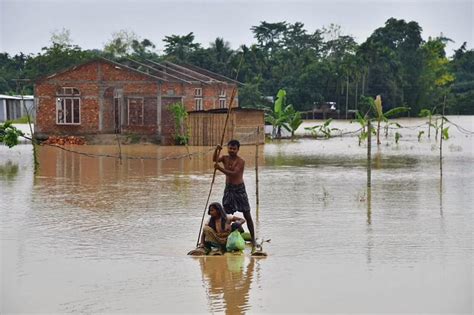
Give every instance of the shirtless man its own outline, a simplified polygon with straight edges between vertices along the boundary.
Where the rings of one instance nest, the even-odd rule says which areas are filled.
[[[247,223],[251,237],[252,246],[255,246],[255,238],[253,221],[251,215],[250,207],[243,179],[243,174],[245,165],[245,161],[237,155],[240,147],[239,141],[235,140],[230,140],[227,145],[228,155],[218,157],[219,153],[222,148],[219,144],[214,151],[213,160],[215,163],[215,168],[226,175],[226,184],[223,199],[223,206],[226,213],[231,214],[238,212],[242,212]],[[223,163],[223,167],[219,164],[219,163]]]

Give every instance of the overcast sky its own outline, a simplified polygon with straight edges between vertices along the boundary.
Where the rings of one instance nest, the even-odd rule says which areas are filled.
[[[195,41],[206,46],[217,37],[223,37],[234,48],[256,42],[250,30],[251,26],[258,25],[260,21],[275,22],[286,21],[291,23],[302,22],[310,33],[332,23],[340,25],[343,33],[354,36],[360,44],[378,27],[382,27],[387,19],[391,17],[418,22],[423,29],[422,37],[426,40],[430,36],[438,36],[442,33],[456,42],[448,45],[448,55],[467,40],[469,49],[473,47],[473,0],[381,0],[377,1],[361,0],[344,1],[314,0],[278,0],[189,0],[185,1],[141,0],[0,0],[0,52],[17,53],[39,53],[42,47],[50,45],[51,33],[62,28],[70,30],[72,41],[84,49],[101,48],[111,38],[111,34],[122,29],[133,31],[141,38],[147,38],[154,42],[158,53],[162,52],[164,46],[162,39],[167,35],[183,35],[194,31]]]

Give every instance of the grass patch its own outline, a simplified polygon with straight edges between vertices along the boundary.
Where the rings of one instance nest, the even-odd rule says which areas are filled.
[[[10,122],[14,124],[28,124],[28,115],[24,115],[26,116],[23,116],[15,120],[11,120]],[[31,116],[30,115],[30,120],[33,124],[33,120]]]

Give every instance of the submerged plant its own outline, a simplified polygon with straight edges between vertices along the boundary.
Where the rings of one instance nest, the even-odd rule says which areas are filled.
[[[420,142],[422,135],[426,132],[422,131],[419,131],[417,138],[418,136],[418,142]]]
[[[368,137],[368,125],[370,118],[366,117],[362,117],[359,112],[356,112],[356,120],[359,124],[361,127],[361,131],[359,135],[358,136],[358,145],[360,146],[362,142],[366,140]],[[372,124],[371,124],[370,128],[373,135],[374,134],[375,136],[375,132],[376,132]]]
[[[377,125],[377,145],[381,144],[380,139],[380,130],[382,120],[386,123],[386,128],[385,133],[387,137],[388,133],[388,129],[389,125],[397,125],[397,127],[402,128],[399,124],[388,121],[388,118],[403,112],[407,112],[411,109],[407,107],[396,107],[384,113],[383,110],[381,95],[377,95],[375,100],[371,104],[373,108],[376,115]]]
[[[188,114],[185,107],[180,101],[169,106],[169,110],[170,110],[173,116],[175,124],[174,137],[175,143],[179,145],[186,145],[189,141],[189,135],[188,130],[186,125]]]
[[[403,136],[399,133],[397,131],[395,134],[395,143],[399,144],[398,143],[399,139]]]
[[[336,131],[340,129],[336,128],[330,128],[329,126],[333,120],[331,117],[330,119],[326,120],[323,124],[310,127],[305,127],[305,131],[306,130],[310,131],[313,137],[318,138],[319,135],[321,135],[325,138],[329,139],[331,136],[332,131]]]
[[[295,137],[294,136],[295,131],[299,128],[303,121],[301,117],[301,113],[297,111],[292,107],[294,106],[290,104],[284,109],[285,122],[283,125],[284,128],[291,133],[291,137]]]
[[[422,109],[419,114],[419,117],[428,117],[428,138],[430,138],[430,135],[431,127],[435,127],[434,126],[432,123],[432,117],[435,111],[436,107],[432,107],[434,108],[432,110],[426,109]]]
[[[281,138],[281,129],[283,128],[290,132],[292,138],[294,135],[296,130],[299,128],[303,121],[300,112],[296,111],[292,104],[286,105],[286,92],[284,89],[280,89],[277,94],[276,102],[275,101],[273,110],[267,109],[265,117],[265,121],[273,125],[272,138]]]

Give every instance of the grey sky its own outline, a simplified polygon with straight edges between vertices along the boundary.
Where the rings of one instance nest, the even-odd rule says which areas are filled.
[[[111,38],[111,34],[122,29],[134,31],[140,38],[147,38],[156,44],[159,54],[164,46],[162,39],[167,35],[183,35],[192,31],[195,35],[196,41],[206,46],[217,37],[222,37],[235,48],[242,44],[255,43],[250,27],[264,20],[268,22],[303,22],[307,30],[311,32],[333,23],[341,25],[343,33],[353,35],[360,44],[377,28],[383,26],[385,21],[391,17],[418,22],[423,29],[423,39],[443,34],[456,42],[447,46],[449,55],[466,40],[472,49],[473,37],[473,0],[423,0],[341,1],[319,0],[315,1],[225,0],[152,1],[148,0],[64,0],[0,0],[0,52],[17,53],[40,53],[41,47],[48,46],[51,34],[54,30],[69,29],[74,43],[85,49],[100,48]]]

